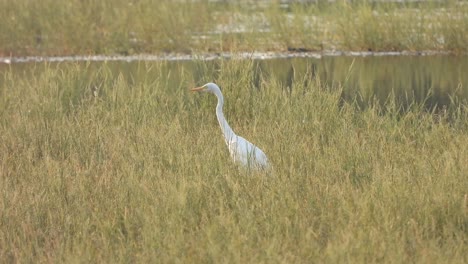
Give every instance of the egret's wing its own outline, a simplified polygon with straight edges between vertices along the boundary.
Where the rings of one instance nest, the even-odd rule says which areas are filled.
[[[253,167],[264,168],[268,167],[268,160],[266,156],[263,151],[256,146],[240,136],[236,136],[231,139],[228,143],[228,145],[231,156],[234,160],[234,161],[239,163],[246,167]]]

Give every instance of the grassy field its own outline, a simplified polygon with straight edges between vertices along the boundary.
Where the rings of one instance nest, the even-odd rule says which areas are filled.
[[[163,63],[139,63],[132,75],[111,64],[39,64],[19,70],[3,67],[0,85],[0,256],[1,262],[118,263],[138,262],[163,263],[433,263],[466,263],[468,259],[468,108],[463,105],[448,109],[446,113],[428,113],[416,104],[403,114],[390,99],[384,107],[374,106],[361,111],[352,103],[343,103],[340,99],[341,91],[332,91],[318,79],[296,78],[291,90],[283,88],[273,76],[262,75],[258,87],[252,87],[254,66],[250,60],[219,61],[216,68],[199,61],[197,74]],[[187,88],[210,81],[200,76],[211,76],[220,84],[226,98],[225,113],[234,130],[259,146],[266,152],[274,166],[273,174],[249,174],[231,162],[214,114],[215,96],[189,93]]]
[[[292,4],[286,7],[277,1],[222,1],[216,2],[202,1],[143,0],[139,1],[115,0],[91,1],[74,0],[65,2],[52,0],[35,1],[25,0],[10,1],[2,0],[0,4],[0,56],[111,54],[129,54],[150,53],[155,54],[167,52],[192,53],[230,51],[279,51],[296,50],[411,51],[430,50],[466,53],[468,45],[468,4],[464,1],[422,1],[418,3],[377,3],[369,1],[339,1],[331,4],[321,0],[314,4]]]

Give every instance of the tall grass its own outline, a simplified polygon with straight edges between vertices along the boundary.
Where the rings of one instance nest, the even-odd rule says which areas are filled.
[[[468,127],[466,106],[461,105],[446,115],[437,117],[416,107],[402,114],[390,100],[383,113],[378,105],[359,112],[353,104],[340,102],[340,91],[331,91],[318,79],[305,81],[308,75],[296,78],[289,89],[281,86],[273,76],[263,75],[255,83],[253,73],[256,69],[252,61],[219,61],[214,68],[202,62],[197,63],[199,70],[193,73],[180,66],[174,67],[164,63],[140,63],[131,74],[112,64],[39,64],[23,71],[4,69],[0,84],[0,257],[5,262],[248,262],[387,262],[462,263],[467,261],[468,195]],[[225,114],[235,131],[261,147],[272,161],[275,171],[272,175],[249,174],[231,162],[214,115],[215,96],[189,94],[187,87],[212,81],[205,76],[212,76],[220,84],[226,99]]]
[[[372,1],[339,1],[335,4],[322,1],[312,4],[291,4],[286,8],[278,1],[257,3],[250,1],[220,1],[216,3],[209,1],[153,1],[149,0],[135,1],[110,0],[98,1],[38,1],[20,0],[16,1],[0,1],[0,56],[43,55],[124,54],[174,52],[189,53],[231,51],[250,51],[323,50],[371,50],[375,51],[428,50],[448,51],[455,53],[465,53],[468,42],[468,5],[461,1],[445,1],[436,4],[430,1],[418,3],[376,3]]]
[[[468,21],[466,14],[466,6],[461,2],[447,1],[435,4],[430,1],[422,2],[416,4],[410,3],[401,3],[366,1],[344,1],[339,3],[325,4],[319,2],[310,6],[292,5],[290,12],[284,15],[277,11],[267,12],[273,31],[277,33],[277,41],[285,47],[294,48],[304,48],[314,50],[337,50],[374,51],[406,51],[429,50],[450,51],[455,53],[466,52],[466,47],[467,40],[461,28],[466,28]]]
[[[2,40],[1,53],[17,55],[31,54],[39,55],[88,54],[126,54],[156,51],[190,51],[190,47],[185,44],[192,43],[191,34],[195,32],[202,32],[206,29],[210,13],[209,5],[204,0],[200,3],[164,1],[79,1],[60,2],[47,0],[39,2],[25,0],[18,2],[1,1],[0,6],[3,25],[0,34]]]

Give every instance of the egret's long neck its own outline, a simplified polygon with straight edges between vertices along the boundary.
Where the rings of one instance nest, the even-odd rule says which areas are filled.
[[[224,103],[223,95],[219,92],[214,92],[218,99],[218,102],[216,108],[216,115],[222,131],[227,144],[228,144],[232,137],[236,136],[227,122],[222,111]]]

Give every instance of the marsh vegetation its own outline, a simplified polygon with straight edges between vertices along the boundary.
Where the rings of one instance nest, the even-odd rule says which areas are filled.
[[[403,2],[345,1],[283,4],[279,1],[84,1],[0,1],[0,54],[8,64],[0,64],[0,260],[5,263],[44,262],[75,263],[343,263],[467,263],[468,257],[468,109],[466,52],[468,45],[468,5],[463,1],[435,1]],[[268,174],[245,171],[231,161],[215,117],[216,97],[191,94],[188,89],[212,81],[220,85],[225,97],[224,114],[235,131],[264,150],[274,168]],[[232,59],[200,60],[173,63],[166,61],[106,62],[16,63],[7,56],[45,55],[194,54],[232,52]],[[334,58],[283,60],[264,62],[236,58],[236,52],[289,51],[438,51],[459,55],[434,57]]]
[[[176,1],[168,0],[154,1],[150,0],[134,1],[113,0],[93,1],[61,1],[45,0],[40,2],[21,0],[17,1],[0,1],[0,54],[4,56],[49,55],[118,54],[163,53],[168,52],[191,53],[231,51],[269,51],[310,50],[398,51],[403,50],[415,51],[430,50],[463,53],[468,49],[468,6],[465,1],[426,1],[412,2],[338,1],[334,3],[319,1],[307,4],[294,2],[285,5],[278,1]]]
[[[416,103],[403,114],[390,99],[382,108],[379,103],[362,110],[354,103],[341,100],[341,90],[331,89],[319,79],[303,82],[308,75],[298,76],[287,90],[274,75],[253,76],[257,66],[249,60],[231,60],[208,64],[199,61],[196,72],[164,63],[140,63],[132,66],[133,74],[127,74],[121,64],[93,64],[87,63],[41,64],[19,70],[3,69],[0,93],[0,185],[2,189],[0,203],[0,258],[8,262],[278,262],[394,262],[451,263],[462,262],[467,259],[468,163],[468,118],[466,105],[461,104],[447,112],[435,115]],[[274,175],[250,175],[231,162],[214,115],[215,97],[190,94],[186,88],[201,83],[200,76],[213,76],[221,84],[226,99],[225,114],[236,132],[254,142],[267,153],[275,169]],[[258,87],[254,78],[261,78]]]

